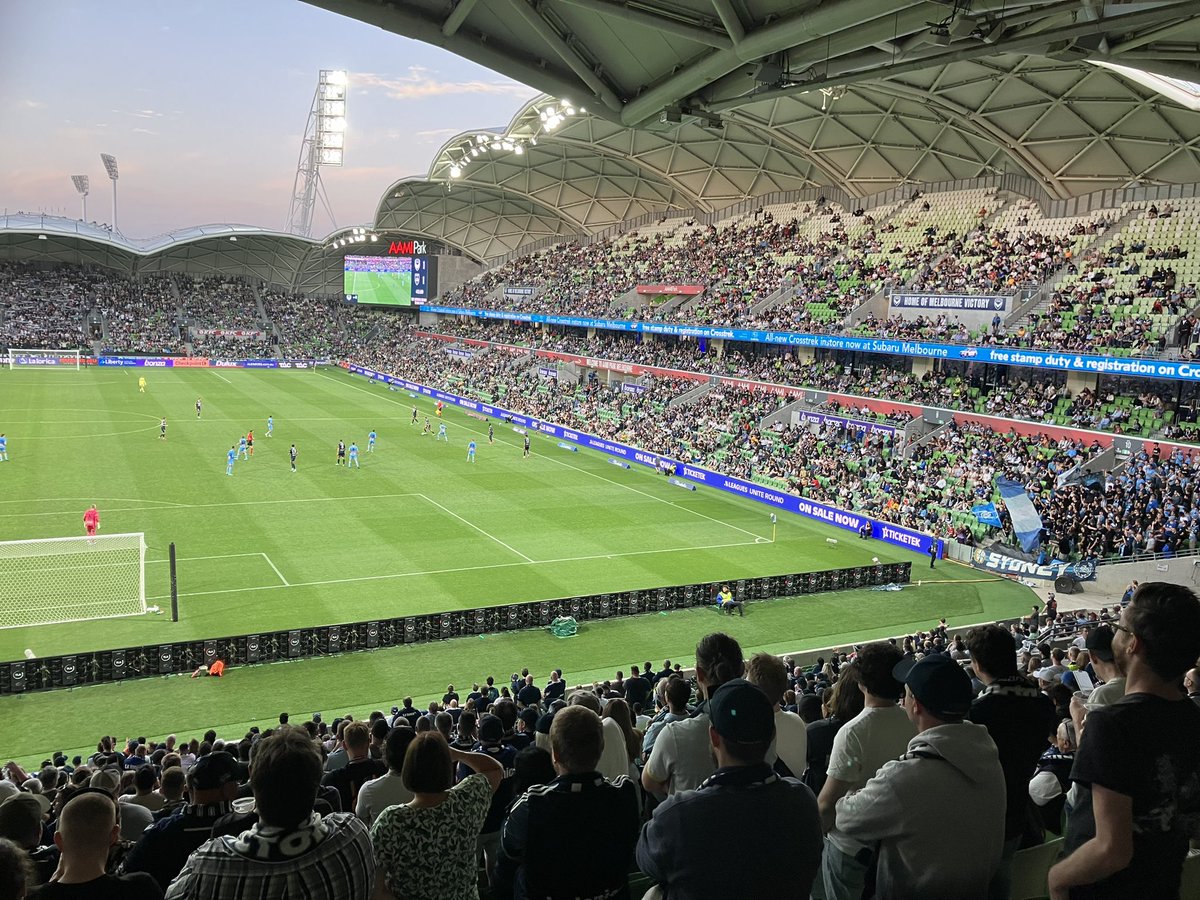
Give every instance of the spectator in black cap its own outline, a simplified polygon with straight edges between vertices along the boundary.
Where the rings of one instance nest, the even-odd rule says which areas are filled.
[[[239,764],[232,755],[224,751],[217,751],[200,758],[187,774],[189,802],[175,814],[159,820],[147,828],[123,863],[122,872],[148,872],[164,891],[181,870],[192,852],[208,839],[217,820],[233,811],[232,801],[237,797]]]
[[[708,700],[709,740],[719,768],[696,789],[674,793],[655,809],[653,817],[643,828],[637,848],[638,868],[661,884],[665,894],[675,900],[708,897],[807,897],[820,864],[822,833],[816,800],[810,789],[797,780],[778,776],[765,759],[776,732],[774,705],[758,687],[738,677],[720,686]],[[722,823],[738,822],[737,865],[713,847]]]
[[[1005,783],[995,744],[984,727],[964,721],[973,700],[970,676],[949,656],[929,655],[918,661],[906,656],[894,669],[894,677],[905,684],[904,709],[918,730],[901,759],[888,763],[859,791],[839,799],[836,809],[837,829],[865,843],[878,843],[877,895],[883,897],[953,898],[987,896],[989,884],[999,865],[1004,843]],[[929,814],[929,810],[969,809],[970,827],[947,828],[944,818]]]
[[[37,881],[45,881],[53,874],[58,856],[56,849],[50,846],[41,847],[43,836],[43,826],[49,806],[40,795],[16,792],[15,788],[0,804],[0,838],[10,840],[27,855],[27,860],[33,864]]]
[[[505,740],[517,752],[534,744],[539,713],[536,708],[528,707],[518,713],[515,732]]]

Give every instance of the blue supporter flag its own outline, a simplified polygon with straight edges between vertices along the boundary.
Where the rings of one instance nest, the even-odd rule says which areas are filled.
[[[996,484],[1009,513],[1016,536],[1023,550],[1030,552],[1038,546],[1043,525],[1042,520],[1031,499],[1021,484],[1004,478],[998,478]]]
[[[995,527],[1001,527],[1001,520],[995,504],[991,502],[974,505],[971,510],[977,521],[982,524]]]

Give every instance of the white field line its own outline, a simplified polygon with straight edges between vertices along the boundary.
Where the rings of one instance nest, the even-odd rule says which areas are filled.
[[[262,553],[260,554],[282,582],[284,587],[290,587],[290,584],[266,553]]]
[[[476,525],[465,518],[450,510],[440,503],[422,494],[418,494],[420,497],[452,517],[462,522],[529,563],[535,563],[536,561],[512,547],[507,543]]]
[[[756,538],[760,536],[755,533],[687,507],[643,491],[637,488],[573,465],[563,460],[546,455],[540,455],[539,458],[548,460],[590,476],[684,511]],[[383,396],[357,385],[351,384],[345,386],[369,394],[374,397],[396,403],[401,402],[390,397]],[[456,426],[479,435],[487,434],[484,430],[478,429],[466,424]],[[337,381],[339,380],[324,373],[317,373],[330,380]],[[511,443],[505,439],[503,443]]]
[[[304,582],[289,584],[285,587],[315,587],[338,584],[378,581],[475,571],[516,567],[527,565],[543,565],[666,553],[690,552],[738,547],[753,546],[753,542],[746,542],[633,551],[621,553],[559,558],[534,561],[528,563],[516,562],[386,574]],[[185,593],[178,594],[182,597],[217,595],[255,591],[281,589],[286,585],[265,585]],[[151,600],[167,599],[167,594],[146,599]]]
[[[228,384],[233,384],[230,380],[226,378],[218,372],[214,370],[211,370],[215,376]]]
[[[390,499],[423,495],[409,492],[374,495],[357,495],[342,497],[333,496],[329,497],[282,499],[193,504],[176,503],[166,507],[151,506],[138,506],[114,508],[105,508],[104,513],[134,511],[172,511],[177,510],[245,506],[256,506],[290,504]],[[0,513],[0,518],[17,518],[27,516],[54,516],[67,514],[75,510],[65,511],[10,513]],[[151,502],[166,502],[164,501],[147,501]]]

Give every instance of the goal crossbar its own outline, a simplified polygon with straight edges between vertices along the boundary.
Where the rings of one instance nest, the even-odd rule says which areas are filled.
[[[88,537],[47,538],[0,542],[0,629],[139,615],[145,613],[145,541],[142,532]]]

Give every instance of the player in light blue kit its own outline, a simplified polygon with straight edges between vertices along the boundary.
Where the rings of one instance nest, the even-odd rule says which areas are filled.
[[[272,437],[273,427],[273,416],[269,416],[267,420],[267,426],[266,437],[268,438]]]
[[[0,461],[8,461],[7,448],[7,439],[4,433],[0,433]]]
[[[472,439],[468,445],[467,461],[470,463],[475,463],[476,446],[476,442]]]
[[[445,440],[448,444],[448,436],[447,436],[445,423],[439,423],[438,432],[436,436],[436,440]]]
[[[356,443],[352,442],[349,447],[349,459],[347,463],[347,470],[352,463],[355,468],[360,468],[358,457],[358,448]]]
[[[227,454],[227,469],[226,473],[229,477],[233,475],[233,470],[237,457],[237,451],[232,445]]]
[[[248,459],[248,442],[246,436],[243,435],[240,439],[238,447],[238,453],[237,455],[244,459]]]
[[[368,437],[368,448],[367,452],[373,452],[374,447],[377,437],[376,431],[370,430]]]

